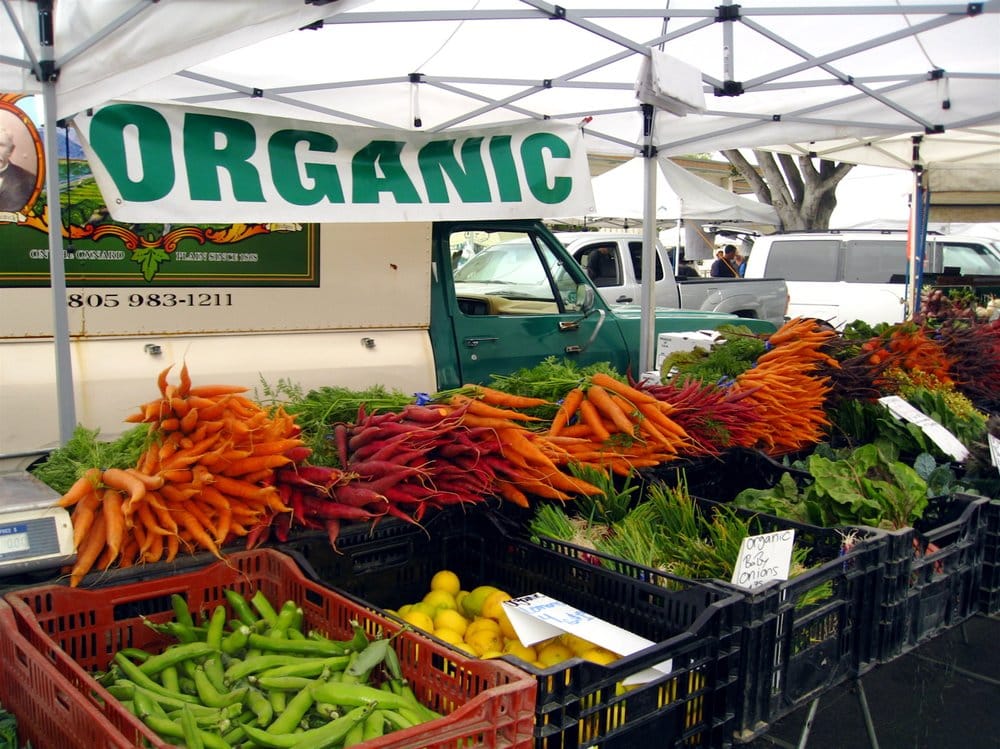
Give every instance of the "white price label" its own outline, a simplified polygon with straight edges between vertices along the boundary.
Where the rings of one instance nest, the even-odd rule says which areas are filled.
[[[988,441],[990,452],[992,465],[1000,470],[1000,439],[991,434],[988,434]]]
[[[968,449],[949,431],[939,423],[919,410],[903,399],[898,396],[886,396],[878,400],[884,405],[897,417],[915,424],[944,452],[950,455],[958,462],[963,462],[969,455]]]
[[[788,580],[795,535],[794,529],[785,529],[770,533],[745,537],[742,542],[736,565],[733,571],[731,583],[747,589],[754,589],[775,580]]]

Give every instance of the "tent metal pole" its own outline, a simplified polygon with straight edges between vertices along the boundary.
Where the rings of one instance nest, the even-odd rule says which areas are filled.
[[[39,2],[40,73],[44,114],[44,138],[45,178],[47,202],[49,262],[53,319],[53,334],[56,374],[56,389],[60,444],[66,444],[71,438],[76,426],[72,365],[69,337],[68,313],[66,303],[66,284],[63,248],[58,157],[56,82],[58,74],[54,66],[52,2]]]
[[[655,298],[654,294],[655,272],[656,210],[656,176],[657,162],[653,140],[653,130],[654,106],[647,104],[642,104],[645,142],[643,153],[645,185],[644,190],[642,278],[640,299],[641,303],[640,348],[639,346],[640,368],[638,376],[653,369],[655,354]]]

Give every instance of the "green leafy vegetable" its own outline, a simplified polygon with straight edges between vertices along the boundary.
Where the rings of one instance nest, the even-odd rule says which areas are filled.
[[[67,444],[51,452],[44,461],[29,470],[34,476],[61,494],[65,493],[84,472],[91,468],[126,468],[136,466],[149,443],[150,429],[148,424],[137,424],[113,441],[100,441],[98,429],[90,430],[78,424]]]

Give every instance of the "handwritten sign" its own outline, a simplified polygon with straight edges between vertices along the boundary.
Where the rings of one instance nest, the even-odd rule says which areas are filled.
[[[939,423],[914,407],[898,396],[888,396],[879,398],[879,402],[886,406],[892,414],[899,418],[917,425],[941,450],[950,455],[958,462],[964,461],[969,455],[968,449],[949,431]]]
[[[606,649],[620,656],[627,656],[650,647],[656,643],[615,625],[541,593],[534,593],[501,603],[520,641],[529,646],[566,633],[574,635]],[[666,660],[649,669],[645,669],[622,680],[626,685],[643,683],[670,673],[672,666],[672,660]]]
[[[733,571],[731,582],[735,585],[751,590],[764,585],[774,580],[788,580],[795,534],[794,529],[785,529],[770,533],[745,537],[742,542],[736,565]]]

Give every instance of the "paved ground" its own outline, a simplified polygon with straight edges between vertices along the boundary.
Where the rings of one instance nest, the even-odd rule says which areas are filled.
[[[877,745],[869,743],[857,687],[847,683],[826,693],[820,698],[812,727],[804,744],[799,744],[810,706],[804,706],[775,724],[769,734],[745,746],[751,749],[772,749],[776,747],[801,747],[805,749],[863,749],[872,746],[888,749],[1000,749],[1000,614],[989,617],[979,615],[952,629],[905,655],[875,669],[864,676],[860,682],[870,710]]]

